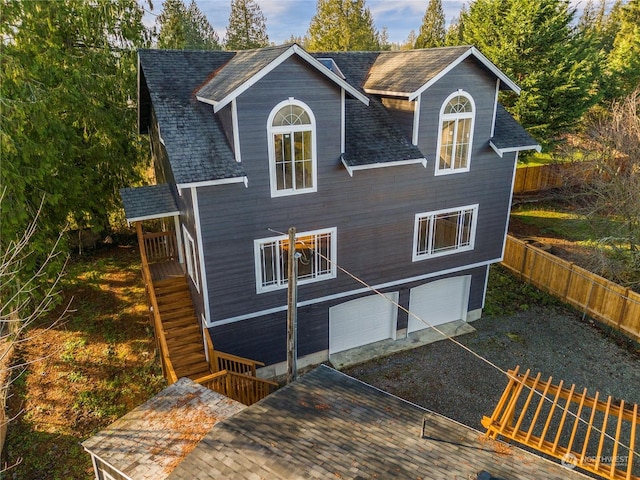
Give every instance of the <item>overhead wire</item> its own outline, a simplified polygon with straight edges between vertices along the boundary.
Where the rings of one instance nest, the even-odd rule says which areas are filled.
[[[453,337],[448,335],[438,328],[386,295],[382,292],[354,274],[347,270],[332,259],[327,257],[301,240],[296,239],[296,242],[301,244],[328,262],[336,266],[336,268],[372,292],[380,296],[404,312],[431,328],[445,339],[450,341],[470,354],[498,371],[509,379],[517,382],[540,397],[542,399],[552,403],[552,400],[545,395],[534,388],[523,383],[514,375],[512,375],[490,360],[463,344]],[[630,446],[618,440],[611,435],[592,425],[591,428],[596,432],[624,448],[630,453],[640,456],[640,452],[636,450],[632,450]],[[585,419],[565,407],[560,405],[556,405],[560,410],[567,413],[572,417],[588,426],[589,424]],[[268,227],[269,231],[282,235],[288,235],[284,233]]]

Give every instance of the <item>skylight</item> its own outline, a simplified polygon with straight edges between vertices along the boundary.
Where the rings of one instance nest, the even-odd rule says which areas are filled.
[[[340,78],[345,79],[345,77],[335,62],[332,58],[318,58],[318,61],[331,71],[340,77]]]

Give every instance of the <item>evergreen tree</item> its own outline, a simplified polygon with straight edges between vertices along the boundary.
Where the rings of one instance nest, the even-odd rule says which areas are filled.
[[[263,47],[268,45],[269,41],[266,29],[266,20],[258,4],[253,0],[231,0],[231,10],[227,30],[225,46],[226,50],[243,50]]]
[[[458,17],[454,17],[449,27],[446,32],[445,36],[444,45],[447,46],[458,46],[464,44],[464,25],[463,20],[467,13],[467,9],[465,4],[463,4],[460,13]]]
[[[156,21],[160,28],[157,42],[159,48],[175,49],[216,50],[221,49],[218,35],[193,0],[187,8],[182,0],[166,0],[163,6],[163,11]]]
[[[429,1],[418,36],[415,43],[414,48],[430,48],[443,46],[445,41],[445,17],[442,5],[441,0],[429,0]]]
[[[620,27],[615,38],[612,49],[607,59],[606,70],[606,83],[604,87],[606,98],[614,98],[621,97],[633,91],[640,85],[640,0],[632,0],[627,4],[623,5],[620,12]]]
[[[463,43],[474,45],[522,88],[522,93],[518,98],[508,97],[502,99],[509,109],[527,129],[543,143],[552,143],[558,135],[573,128],[584,112],[597,100],[593,90],[599,71],[599,59],[596,49],[585,37],[575,32],[572,26],[575,10],[569,7],[569,2],[561,0],[476,0],[462,17],[463,25]]]
[[[38,230],[29,240],[33,253],[23,264],[25,278],[31,278],[60,233],[70,221],[79,228],[104,229],[108,224],[108,214],[119,206],[119,188],[138,181],[143,150],[136,133],[136,108],[131,99],[136,97],[136,47],[144,46],[145,32],[142,22],[143,11],[136,0],[59,0],[55,2],[25,2],[17,0],[4,0],[1,8],[0,35],[2,46],[3,67],[0,73],[0,97],[3,101],[0,119],[0,198],[0,251],[6,251],[7,246],[23,233],[34,218],[38,217]],[[51,271],[57,273],[60,267],[53,262]],[[47,279],[46,271],[39,279]]]
[[[316,13],[311,20],[308,32],[310,50],[321,51],[329,51],[376,50],[380,49],[380,42],[379,35],[374,26],[372,15],[364,0],[318,0]]]

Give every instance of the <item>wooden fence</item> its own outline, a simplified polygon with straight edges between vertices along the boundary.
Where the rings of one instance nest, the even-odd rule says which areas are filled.
[[[530,193],[570,185],[577,182],[584,176],[589,169],[585,162],[577,162],[575,163],[565,163],[531,166],[522,166],[517,168],[514,183],[514,194]]]
[[[557,297],[591,317],[615,328],[636,341],[640,341],[640,294],[606,279],[511,236],[507,236],[504,257],[502,264],[522,278],[539,288]]]

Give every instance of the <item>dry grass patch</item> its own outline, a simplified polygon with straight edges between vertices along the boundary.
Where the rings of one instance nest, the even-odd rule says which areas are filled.
[[[38,479],[45,471],[51,479],[93,479],[93,471],[89,455],[83,451],[79,443],[145,401],[159,391],[165,384],[155,358],[155,345],[148,319],[137,248],[115,247],[75,259],[68,268],[63,284],[64,305],[71,299],[71,308],[62,324],[52,329],[46,328],[60,312],[53,312],[30,331],[30,339],[17,351],[18,360],[26,366],[16,381],[9,402],[10,414],[18,417],[9,427],[5,461],[12,463],[22,457],[22,463],[11,472],[17,479]]]

